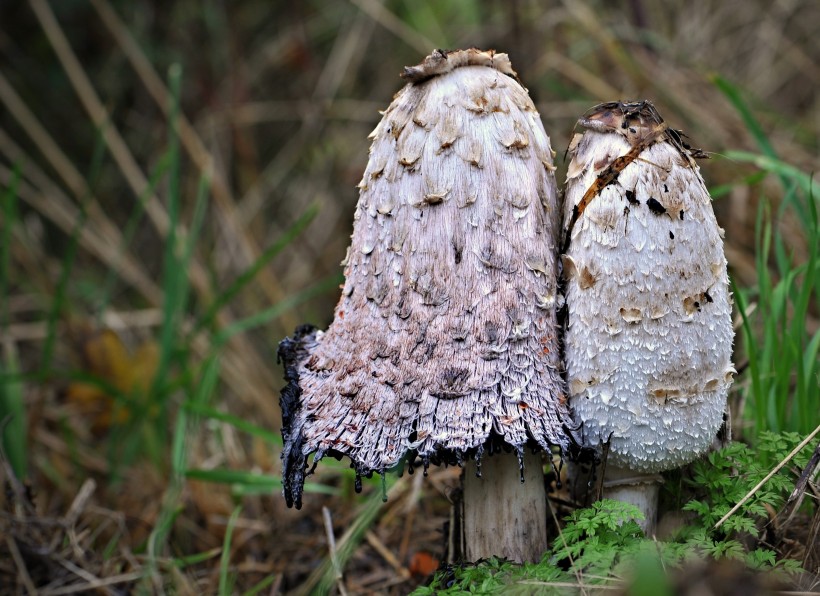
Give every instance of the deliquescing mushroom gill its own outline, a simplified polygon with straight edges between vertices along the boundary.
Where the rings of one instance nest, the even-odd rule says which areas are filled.
[[[325,333],[305,326],[279,345],[288,383],[282,394],[284,449],[284,493],[288,504],[299,507],[310,453],[314,463],[326,455],[349,457],[358,475],[381,473],[417,456],[423,464],[458,464],[506,444],[516,450],[522,463],[525,445],[545,450],[569,444],[563,427],[570,421],[560,367],[556,319],[558,242],[560,219],[551,145],[528,93],[519,83],[506,54],[472,49],[452,52],[436,51],[417,66],[406,68],[401,76],[409,82],[399,91],[373,132],[368,164],[360,183],[351,244],[344,264],[346,278],[332,324]]]
[[[568,310],[565,353],[571,408],[588,445],[597,446],[609,441],[609,464],[634,472],[654,473],[685,465],[708,449],[722,423],[728,391],[733,379],[731,301],[721,230],[717,224],[709,195],[695,160],[705,154],[688,146],[680,132],[669,128],[649,101],[630,103],[607,103],[596,106],[577,122],[583,130],[571,140],[564,209],[564,272]]]

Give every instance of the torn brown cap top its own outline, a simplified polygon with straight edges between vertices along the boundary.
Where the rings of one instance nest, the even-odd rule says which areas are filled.
[[[288,504],[300,505],[308,454],[314,453],[314,463],[326,454],[349,457],[359,476],[385,472],[407,456],[429,463],[459,464],[467,457],[480,458],[487,444],[497,447],[505,443],[520,452],[526,443],[543,448],[568,445],[563,426],[569,420],[560,368],[555,309],[558,301],[556,271],[559,214],[551,145],[526,90],[516,81],[506,54],[468,50],[452,52],[436,51],[420,65],[403,71],[410,83],[398,93],[372,134],[369,163],[362,179],[351,244],[344,264],[346,279],[333,322],[325,333],[305,326],[279,345],[288,383],[282,394],[284,449],[284,491]]]

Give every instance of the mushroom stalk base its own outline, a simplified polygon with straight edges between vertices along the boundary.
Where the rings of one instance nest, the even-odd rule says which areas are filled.
[[[471,460],[466,464],[463,476],[462,552],[466,560],[475,561],[493,556],[503,557],[520,563],[539,561],[547,548],[547,506],[541,455],[524,452],[524,482],[522,483],[517,453],[498,453],[481,460],[481,478],[476,477],[476,464]]]
[[[644,520],[636,520],[647,537],[655,536],[658,514],[658,502],[659,488],[663,478],[656,474],[646,474],[612,466],[607,466],[603,484],[603,497],[635,505],[644,514]]]

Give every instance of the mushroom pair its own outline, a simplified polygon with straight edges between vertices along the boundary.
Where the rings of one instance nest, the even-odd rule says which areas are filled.
[[[565,389],[557,313],[563,301],[558,282],[561,218],[551,147],[536,110],[505,54],[475,50],[436,52],[401,75],[409,82],[396,96],[373,133],[368,165],[361,182],[351,244],[344,262],[346,279],[332,324],[325,333],[305,326],[279,346],[288,384],[282,392],[284,491],[288,505],[299,507],[310,453],[314,465],[326,455],[349,457],[358,477],[410,464],[465,464],[462,529],[464,557],[470,561],[496,554],[518,561],[537,560],[546,548],[546,500],[540,451],[566,453],[577,440],[594,447],[608,441],[617,465],[651,473],[688,462],[707,447],[720,424],[730,376],[731,331],[725,261],[706,189],[681,135],[665,127],[651,104],[605,104],[579,122],[587,131],[573,139],[565,208],[567,301],[566,362],[569,396]],[[639,440],[641,452],[629,449],[629,437]]]

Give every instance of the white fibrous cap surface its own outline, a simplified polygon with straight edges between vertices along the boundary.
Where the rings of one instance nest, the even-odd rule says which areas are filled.
[[[519,450],[529,439],[543,448],[568,444],[563,428],[569,419],[560,367],[556,322],[558,237],[560,222],[551,145],[528,93],[514,78],[505,55],[480,53],[471,57],[456,52],[431,57],[405,77],[412,81],[398,93],[373,132],[368,165],[362,179],[351,244],[345,263],[345,285],[331,325],[323,335],[307,334],[286,348],[292,394],[283,396],[286,474],[297,474],[309,453],[349,456],[359,474],[393,468],[410,449],[426,462],[455,461],[482,447],[492,433]],[[300,481],[286,478],[291,488]]]
[[[567,374],[571,408],[585,443],[595,446],[610,440],[609,461],[617,466],[645,472],[658,472],[688,463],[708,448],[720,427],[734,371],[731,360],[733,336],[730,293],[720,229],[714,216],[710,197],[689,149],[675,131],[663,131],[607,184],[598,183],[599,176],[663,122],[649,103],[635,104],[608,104],[599,108],[572,141],[564,210],[564,228],[568,228],[584,196],[594,196],[572,227],[564,267],[568,321],[565,340]]]

